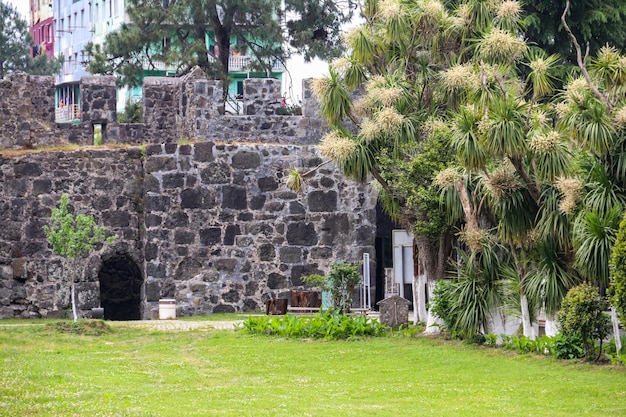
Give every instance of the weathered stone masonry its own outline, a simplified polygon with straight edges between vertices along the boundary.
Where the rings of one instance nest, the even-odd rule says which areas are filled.
[[[326,165],[309,177],[302,192],[294,193],[285,186],[285,176],[294,165],[305,171],[323,162],[314,145],[298,144],[298,139],[271,129],[272,133],[254,132],[270,122],[284,127],[318,125],[311,116],[292,118],[270,114],[255,95],[247,102],[256,114],[234,121],[235,116],[220,116],[209,97],[215,85],[195,75],[179,85],[175,80],[148,81],[148,92],[153,97],[172,92],[170,107],[161,111],[172,116],[159,127],[151,123],[147,134],[139,129],[136,139],[152,145],[115,149],[93,148],[62,152],[35,152],[0,159],[0,317],[42,317],[60,315],[69,307],[69,285],[62,269],[64,260],[52,254],[42,230],[63,192],[69,194],[74,211],[93,214],[109,233],[116,235],[115,243],[99,248],[85,263],[77,289],[79,309],[84,316],[101,304],[125,310],[127,292],[138,293],[130,298],[137,303],[140,318],[157,318],[159,298],[175,297],[181,315],[260,310],[267,298],[283,296],[291,288],[301,285],[301,275],[328,272],[331,263],[338,259],[358,261],[365,250],[372,254],[376,228],[375,195],[370,188],[345,179],[333,165]],[[101,112],[93,102],[111,94],[111,84],[89,81],[90,88],[109,92],[93,94],[88,109],[94,120],[115,129],[108,100],[100,100]],[[92,120],[86,118],[79,127],[61,126],[46,137],[53,142],[68,142],[62,135],[69,130],[78,138],[88,138]],[[194,143],[176,144],[177,139],[191,131]],[[14,144],[0,127],[2,146]],[[136,269],[138,287],[125,286]],[[112,284],[104,281],[117,274],[121,276]],[[263,81],[257,81],[256,91],[263,91]],[[222,142],[215,140],[221,133],[229,139]],[[159,116],[147,108],[148,118]],[[191,108],[196,123],[189,123]],[[105,295],[103,287],[114,285]],[[310,137],[298,132],[296,138]],[[307,133],[320,135],[314,128]],[[237,131],[243,139],[237,142]],[[276,102],[270,93],[269,102]]]

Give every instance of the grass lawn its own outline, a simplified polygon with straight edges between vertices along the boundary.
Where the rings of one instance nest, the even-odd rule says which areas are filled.
[[[367,340],[330,342],[294,340],[245,335],[240,332],[208,330],[157,332],[134,327],[115,327],[112,332],[101,336],[84,336],[60,333],[39,324],[25,326],[0,326],[0,416],[368,416],[626,416],[626,369],[562,362],[534,356],[522,356],[445,341],[426,338],[388,337]]]

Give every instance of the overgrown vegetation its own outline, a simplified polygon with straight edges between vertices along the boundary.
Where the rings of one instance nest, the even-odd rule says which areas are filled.
[[[90,336],[99,336],[111,333],[112,329],[105,321],[99,320],[82,320],[80,321],[75,321],[71,322],[67,321],[61,321],[59,322],[46,324],[46,330],[62,333]]]
[[[143,100],[132,101],[128,100],[125,105],[124,111],[117,114],[117,123],[139,123],[143,122]]]
[[[250,334],[263,334],[287,337],[295,337],[332,340],[371,336],[381,336],[384,332],[385,326],[374,319],[363,316],[348,316],[336,310],[327,310],[312,316],[298,316],[294,315],[249,317],[243,324],[243,329]]]
[[[571,289],[562,301],[561,309],[557,315],[557,319],[560,326],[562,335],[571,338],[580,338],[586,357],[590,359],[594,357],[599,358],[602,352],[602,345],[603,341],[610,331],[610,317],[603,312],[608,309],[608,303],[605,298],[600,295],[597,288],[588,284],[582,284]],[[598,347],[596,350],[596,343]]]
[[[316,274],[301,277],[303,281],[319,288],[323,291],[328,291],[331,293],[333,308],[338,311],[348,313],[352,304],[354,291],[355,287],[359,284],[361,277],[358,271],[358,265],[344,262],[340,260],[332,264],[331,271],[327,277]]]

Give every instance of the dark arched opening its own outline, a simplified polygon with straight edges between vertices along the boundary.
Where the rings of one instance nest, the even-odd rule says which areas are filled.
[[[104,309],[104,318],[107,320],[141,320],[140,296],[142,281],[141,271],[135,262],[127,256],[119,255],[111,258],[104,262],[98,274],[100,286],[100,295],[101,305]]]
[[[384,298],[385,284],[385,268],[389,268],[393,267],[392,240],[392,231],[401,227],[393,221],[385,211],[380,202],[376,203],[376,223],[377,227],[375,240],[376,260],[375,299],[371,306],[375,306],[377,302]]]

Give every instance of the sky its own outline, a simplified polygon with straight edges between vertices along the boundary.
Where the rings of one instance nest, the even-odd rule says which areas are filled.
[[[282,90],[289,104],[298,104],[302,97],[301,87],[303,79],[319,77],[323,74],[328,74],[328,63],[318,59],[309,63],[305,63],[302,56],[298,55],[293,57],[288,60],[286,65],[288,72],[283,75],[283,83]],[[0,0],[6,3],[10,4],[17,9],[24,19],[30,24],[29,7],[29,0]]]

